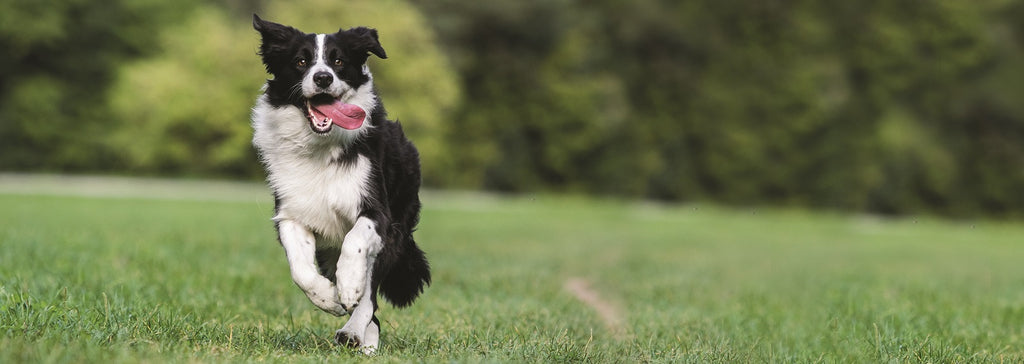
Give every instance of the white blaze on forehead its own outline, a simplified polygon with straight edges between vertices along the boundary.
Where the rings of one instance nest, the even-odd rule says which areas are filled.
[[[338,98],[344,91],[342,84],[335,74],[333,69],[326,59],[326,34],[317,34],[315,37],[314,59],[311,61],[312,65],[307,71],[303,79],[302,83],[303,96],[308,98],[320,93],[326,93]],[[314,77],[318,72],[325,72],[331,74],[334,79],[332,83],[325,89],[315,86]]]
[[[324,64],[325,42],[326,34],[316,34],[316,44],[314,65],[320,64]]]
[[[312,66],[308,72],[308,76],[312,76],[319,72],[328,72],[333,74],[333,71],[325,59],[326,57],[326,34],[317,34],[315,41],[314,59],[312,62]]]

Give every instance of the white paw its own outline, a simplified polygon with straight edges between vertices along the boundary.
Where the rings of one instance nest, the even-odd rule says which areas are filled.
[[[376,348],[375,346],[363,346],[362,349],[362,353],[363,351],[364,355],[371,356],[375,354]]]
[[[305,291],[308,299],[317,307],[326,312],[336,316],[342,316],[347,314],[348,312],[337,300],[336,288],[325,279],[321,282],[324,284],[318,284],[315,289],[312,289]]]
[[[366,276],[367,270],[366,259],[361,257],[343,257],[339,261],[339,266],[337,272],[337,294],[338,302],[344,308],[351,312],[363,297],[366,286]]]
[[[345,310],[341,304],[332,299],[327,300],[323,300],[319,302],[314,302],[315,305],[322,310],[335,316],[343,316],[348,314],[348,311]]]

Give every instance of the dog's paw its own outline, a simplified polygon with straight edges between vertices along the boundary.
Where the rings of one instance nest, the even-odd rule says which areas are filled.
[[[361,348],[363,340],[361,336],[356,334],[356,333],[344,331],[343,329],[336,330],[335,339],[335,343],[339,345],[348,347],[349,348]]]
[[[336,316],[345,316],[350,312],[344,308],[343,305],[332,299],[330,300],[324,300],[328,302],[313,302],[317,307],[323,311]]]
[[[336,330],[335,339],[335,343],[341,346],[344,346],[353,349],[359,349],[364,355],[371,356],[376,352],[376,344],[374,343],[365,342],[363,337],[354,333],[345,331],[342,329]]]
[[[341,308],[349,312],[355,309],[355,308],[363,297],[365,289],[365,284],[364,279],[353,278],[349,278],[350,282],[339,285],[337,298]]]
[[[337,291],[334,285],[324,279],[315,286],[305,290],[308,299],[317,307],[322,310],[335,316],[343,316],[349,312],[337,301]]]
[[[355,308],[363,297],[367,285],[366,278],[367,268],[365,259],[343,259],[339,263],[339,268],[337,272],[337,296],[338,302],[342,307],[350,312]]]

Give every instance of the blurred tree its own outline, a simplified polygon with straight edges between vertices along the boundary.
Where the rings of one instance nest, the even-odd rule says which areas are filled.
[[[76,0],[0,0],[0,77],[0,139],[0,168],[10,170],[89,170],[114,168],[119,160],[115,153],[103,148],[95,136],[110,130],[110,117],[103,97],[116,69],[129,59],[150,54],[156,50],[151,44],[161,25],[176,22],[192,4],[189,0],[172,3],[156,0],[116,0],[100,2]]]
[[[400,120],[422,151],[426,183],[433,186],[520,191],[551,190],[667,199],[781,204],[891,213],[936,212],[951,215],[991,214],[1020,216],[1024,205],[1024,81],[1024,25],[1024,0],[993,0],[924,2],[913,0],[868,0],[856,2],[766,1],[575,0],[495,2],[444,0],[408,2],[304,0],[301,5],[252,0],[187,1],[171,4],[156,0],[119,0],[94,4],[82,0],[0,1],[0,138],[0,169],[126,170],[143,173],[248,176],[260,175],[249,141],[248,111],[263,79],[255,52],[258,39],[247,23],[254,8],[267,18],[318,33],[365,24],[379,29],[390,59],[370,61],[391,116]]]
[[[547,185],[534,168],[538,166],[542,153],[536,138],[547,135],[539,130],[545,122],[559,121],[548,114],[561,115],[561,110],[549,110],[544,107],[542,90],[538,90],[539,76],[536,67],[557,43],[562,31],[557,20],[565,8],[563,2],[531,0],[503,2],[448,1],[424,2],[420,5],[429,9],[430,24],[448,37],[444,40],[460,74],[466,100],[451,116],[452,125],[446,141],[456,152],[449,182],[459,187],[485,187],[506,190],[522,190],[538,188]]]
[[[1002,2],[978,1],[921,3],[909,1],[869,1],[855,6],[824,7],[821,12],[834,24],[833,37],[844,46],[836,50],[845,60],[858,102],[863,110],[871,110],[868,120],[874,125],[870,164],[880,175],[869,181],[866,207],[874,211],[901,213],[929,210],[955,214],[971,213],[977,200],[987,193],[982,186],[970,187],[964,183],[979,176],[970,169],[983,161],[971,155],[967,146],[977,140],[958,125],[980,123],[978,116],[968,115],[957,109],[974,108],[973,103],[985,101],[972,91],[994,70],[996,51],[1002,46],[994,42],[991,31],[1000,25],[986,13],[1002,6]],[[998,169],[1008,171],[1024,169],[1024,163],[1001,163]],[[1006,174],[1007,179],[1024,182],[1016,172],[1016,178]],[[1019,96],[1024,89],[1011,91]],[[1024,114],[1017,114],[1018,121]]]
[[[1023,114],[1017,101],[1024,92],[1021,83],[1006,83],[1004,77],[1019,78],[1019,41],[1020,29],[1008,14],[1020,13],[1022,6],[1016,1],[868,1],[853,3],[790,1],[520,1],[513,4],[450,0],[416,2],[430,17],[453,57],[467,95],[458,113],[452,141],[456,150],[475,152],[457,156],[466,184],[504,190],[565,189],[679,200],[706,199],[738,203],[776,203],[900,213],[928,210],[952,214],[983,212],[1011,213],[1011,206],[1024,207],[1024,194],[1015,191],[1024,183]]]
[[[241,22],[232,22],[225,11],[214,5],[203,5],[196,8],[183,23],[163,29],[156,44],[163,52],[157,56],[130,63],[123,67],[108,99],[119,124],[105,141],[114,150],[122,151],[132,171],[147,173],[237,176],[257,176],[260,172],[251,143],[251,129],[247,122],[252,103],[264,79],[261,63],[255,52],[260,37],[249,27],[243,27]]]

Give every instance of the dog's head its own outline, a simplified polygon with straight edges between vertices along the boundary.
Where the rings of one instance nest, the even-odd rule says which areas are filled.
[[[311,128],[316,133],[323,134],[331,131],[332,125],[351,130],[360,129],[376,104],[371,75],[366,63],[370,54],[386,59],[386,53],[379,43],[376,30],[362,27],[341,30],[332,34],[307,34],[295,28],[263,20],[254,14],[253,26],[263,36],[259,52],[268,73],[273,74],[273,79],[268,81],[266,92],[271,103],[276,106],[291,105],[303,110]]]

